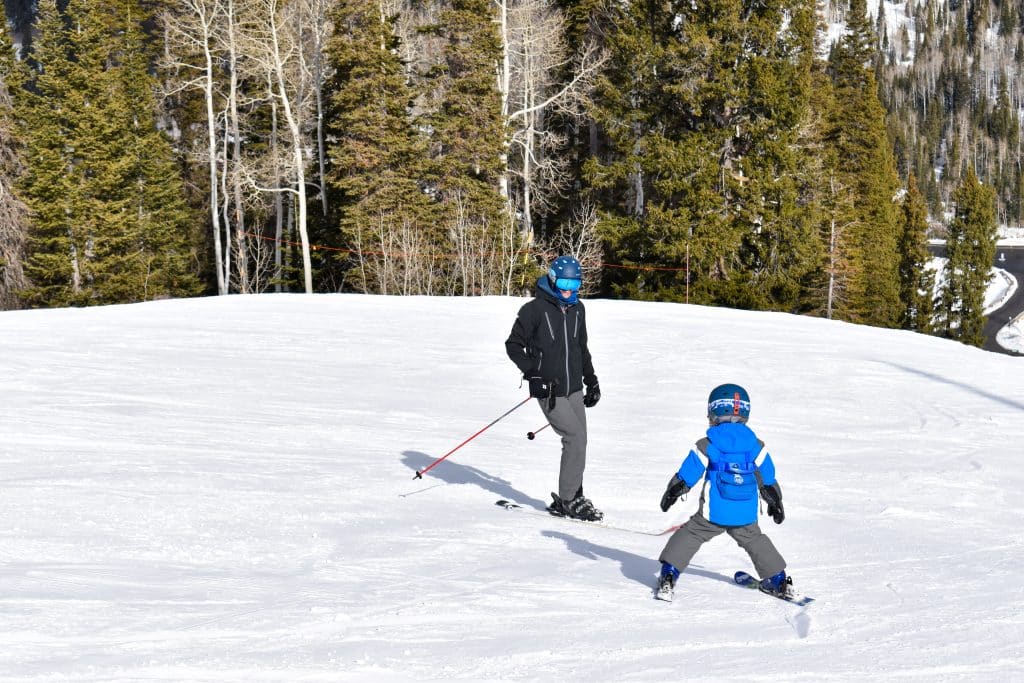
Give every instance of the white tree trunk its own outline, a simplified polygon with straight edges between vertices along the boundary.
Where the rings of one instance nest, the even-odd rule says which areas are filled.
[[[316,132],[318,156],[318,177],[323,217],[328,215],[328,203],[326,179],[326,148],[324,123],[323,85],[325,78],[323,63],[323,55],[327,33],[327,21],[326,16],[329,4],[328,0],[315,0],[313,5],[314,33],[315,39],[311,47],[314,51],[313,81],[316,103]]]
[[[274,196],[275,230],[274,268],[275,278],[275,292],[281,292],[283,271],[282,250],[284,215],[283,195],[281,191],[281,173],[278,161],[279,157],[278,120],[276,99],[273,95],[273,83],[268,72],[267,90],[271,106],[271,137],[270,141],[272,164],[272,185],[275,189]]]
[[[508,0],[495,0],[498,8],[499,22],[499,36],[501,41],[502,55],[501,64],[498,70],[497,82],[501,103],[501,115],[503,121],[508,121],[511,72],[511,61],[510,52],[512,48],[508,24]],[[507,136],[503,142],[500,159],[503,170],[498,180],[498,187],[500,195],[511,208],[509,185],[510,181],[509,164],[509,151],[510,143]]]
[[[202,64],[193,64],[186,61],[176,61],[168,55],[168,64],[176,69],[198,73],[194,79],[186,81],[182,88],[194,87],[202,90],[204,97],[207,135],[206,162],[208,168],[210,197],[208,201],[213,241],[218,294],[228,294],[230,249],[225,249],[222,243],[220,222],[218,156],[218,143],[215,100],[217,91],[215,73],[216,58],[214,52],[218,27],[217,23],[224,12],[223,0],[179,0],[179,6],[163,15],[169,52],[179,52],[183,55],[202,54]]]
[[[241,66],[237,46],[237,35],[235,5],[234,0],[227,0],[226,15],[227,20],[226,43],[229,60],[230,79],[228,101],[229,123],[232,139],[232,188],[235,242],[237,246],[237,266],[239,291],[244,294],[251,291],[250,275],[248,265],[248,254],[243,195],[242,189],[243,175],[242,168],[241,135],[238,105],[238,83]]]
[[[303,144],[304,140],[298,118],[289,90],[289,85],[296,90],[301,90],[301,82],[289,84],[286,73],[288,59],[295,55],[295,50],[286,52],[282,49],[277,14],[279,4],[278,0],[270,0],[273,7],[268,17],[271,23],[271,56],[277,89],[277,95],[286,124],[291,134],[292,152],[294,167],[295,192],[298,204],[297,209],[296,224],[300,238],[303,267],[304,290],[308,294],[312,293],[312,270],[307,221],[307,200],[305,166],[303,155]]]
[[[220,233],[217,158],[217,140],[214,98],[215,86],[212,47],[212,17],[203,21],[203,52],[206,68],[204,76],[204,94],[207,122],[207,130],[208,144],[207,148],[210,189],[210,208],[212,232],[214,240],[218,295],[228,294],[228,274],[225,270],[225,250],[222,246]],[[194,6],[202,5],[202,0],[196,0]]]

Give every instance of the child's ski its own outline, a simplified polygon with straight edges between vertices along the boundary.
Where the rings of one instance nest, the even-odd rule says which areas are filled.
[[[661,531],[648,531],[617,526],[600,521],[588,521],[557,515],[527,507],[508,500],[500,499],[495,504],[506,509],[518,511],[530,514],[537,515],[552,519],[562,519],[569,522],[594,527],[598,527],[611,530],[651,536],[662,536],[673,532],[678,529],[680,525],[676,525]]]
[[[806,606],[815,601],[813,598],[791,591],[782,595],[769,592],[761,589],[759,580],[743,571],[737,571],[734,576],[734,581],[741,586],[753,589],[757,589],[764,593],[796,605],[802,607]]]

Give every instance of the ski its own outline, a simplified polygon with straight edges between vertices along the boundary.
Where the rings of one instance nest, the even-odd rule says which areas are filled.
[[[804,607],[815,601],[813,598],[795,592],[791,592],[784,595],[780,595],[760,589],[760,581],[746,572],[742,571],[737,571],[734,576],[734,581],[739,585],[747,588],[760,590],[761,592],[784,601],[789,602],[798,606]]]
[[[587,521],[550,513],[523,506],[515,502],[499,498],[494,504],[508,510],[512,510],[553,519],[558,519],[577,524],[617,531],[652,536],[662,536],[674,532],[682,525],[675,525],[661,531],[650,531],[618,526],[600,521]]]

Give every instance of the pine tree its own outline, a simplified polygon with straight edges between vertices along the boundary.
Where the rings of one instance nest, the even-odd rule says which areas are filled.
[[[995,196],[992,188],[981,184],[972,167],[968,166],[963,180],[954,193],[955,213],[947,229],[947,262],[945,268],[945,281],[941,297],[941,303],[946,336],[979,347],[984,341],[983,329],[985,321],[984,298],[991,276],[991,269],[995,254],[997,235],[995,213]]]
[[[899,248],[900,254],[900,298],[904,305],[904,311],[901,320],[901,327],[927,334],[931,333],[933,326],[935,276],[933,272],[925,267],[931,256],[927,247],[927,207],[923,196],[918,188],[915,176],[910,174],[902,207],[903,222]]]
[[[511,217],[505,214],[499,186],[503,173],[504,133],[499,92],[496,87],[496,66],[502,54],[490,0],[454,0],[440,15],[439,24],[432,29],[442,43],[441,58],[428,78],[432,87],[426,98],[438,103],[426,121],[431,130],[429,184],[440,211],[439,223],[452,240],[446,249],[456,254],[451,275],[453,291],[464,294],[497,293],[502,291],[502,247],[511,231]]]
[[[715,169],[706,170],[703,177],[696,176],[700,168],[698,151],[681,139],[686,132],[678,107],[667,107],[665,94],[659,92],[658,66],[666,59],[668,41],[672,40],[671,9],[628,1],[608,10],[614,14],[605,40],[611,56],[607,71],[597,84],[593,114],[604,139],[606,151],[584,163],[584,177],[589,189],[606,213],[599,227],[612,261],[627,267],[608,273],[611,293],[626,298],[653,298],[685,300],[689,292],[686,273],[697,214],[701,209],[696,188],[714,182]],[[654,179],[658,180],[662,196],[651,197]],[[708,258],[702,253],[693,253],[694,263]]]
[[[873,68],[875,39],[865,9],[864,0],[851,0],[846,34],[833,51],[830,67],[836,94],[837,107],[831,122],[831,140],[837,148],[842,183],[853,191],[858,200],[848,252],[851,260],[848,288],[848,309],[843,316],[851,321],[889,327],[897,325],[902,311],[899,296],[898,218],[894,200],[899,185],[885,123],[885,113],[878,97]]]
[[[123,148],[113,160],[117,171],[113,190],[125,194],[127,210],[114,219],[123,236],[115,257],[120,264],[108,278],[119,283],[108,295],[115,301],[135,301],[197,294],[201,288],[193,267],[194,255],[189,247],[188,232],[196,217],[186,203],[184,186],[167,137],[156,126],[155,85],[150,75],[140,27],[137,22],[129,21],[119,32],[119,68],[113,70],[110,87],[115,91],[110,114],[114,122],[115,134],[123,136]]]
[[[847,287],[850,269],[850,235],[857,221],[854,211],[856,199],[852,191],[841,181],[839,153],[831,138],[832,133],[831,124],[837,108],[833,83],[822,65],[818,63],[812,73],[813,83],[811,105],[812,116],[800,145],[810,152],[807,165],[799,173],[810,195],[806,203],[815,209],[822,255],[819,270],[810,276],[806,294],[808,311],[830,319],[843,317],[847,307]]]
[[[32,82],[32,87],[18,92],[15,103],[22,136],[26,144],[27,173],[21,179],[21,193],[32,210],[33,215],[25,271],[33,285],[24,293],[28,303],[37,306],[64,306],[84,302],[91,277],[88,261],[92,237],[81,218],[86,208],[82,189],[78,116],[89,108],[85,104],[96,99],[95,81],[80,75],[92,65],[73,56],[69,44],[71,38],[54,0],[44,0],[40,5],[36,27],[38,36],[34,45],[34,61],[45,66]]]
[[[29,169],[22,189],[34,215],[27,268],[33,286],[26,295],[34,306],[53,306],[116,303],[196,293],[199,283],[190,271],[185,232],[189,217],[169,145],[156,130],[152,82],[141,57],[140,12],[123,12],[103,3],[72,0],[61,13],[54,2],[43,3],[35,58],[42,68],[19,109],[28,149]]]
[[[816,21],[814,4],[788,2],[745,13],[743,47],[757,46],[742,80],[738,83],[742,104],[733,142],[741,173],[749,179],[737,194],[737,214],[745,231],[742,254],[747,294],[757,292],[761,307],[796,312],[804,310],[808,279],[821,262],[821,243],[816,239],[815,212],[810,197],[814,180],[803,174],[815,155],[800,139],[801,129],[809,124]],[[778,24],[782,15],[787,18],[785,32]],[[773,42],[778,34],[781,44]]]
[[[330,103],[328,135],[333,141],[329,149],[331,183],[337,189],[343,243],[353,249],[351,279],[358,290],[385,293],[434,293],[431,287],[440,286],[432,256],[443,242],[431,217],[430,201],[422,189],[427,150],[423,139],[415,133],[409,110],[413,96],[398,56],[399,43],[393,32],[393,20],[381,17],[378,3],[365,0],[341,0],[330,17],[336,29],[327,46],[327,57],[336,77],[327,85]]]
[[[662,6],[630,1],[617,6],[616,29],[607,36],[613,62],[597,93],[595,115],[608,141],[608,151],[587,164],[585,178],[608,212],[602,226],[613,260],[636,268],[614,272],[611,291],[621,296],[692,300],[752,308],[797,309],[806,275],[817,267],[816,237],[795,179],[806,157],[796,143],[799,128],[808,115],[815,25],[813,4],[798,1],[744,2],[705,0],[697,3],[675,2]]]

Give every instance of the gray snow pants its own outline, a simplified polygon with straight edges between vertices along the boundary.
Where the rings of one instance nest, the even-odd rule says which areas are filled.
[[[660,556],[660,561],[670,563],[682,572],[702,545],[723,532],[728,533],[738,545],[748,553],[760,578],[768,578],[786,569],[786,563],[767,535],[762,532],[756,522],[741,527],[723,527],[710,522],[699,512],[694,515],[671,536]]]
[[[587,433],[586,410],[583,404],[583,391],[578,391],[566,397],[556,397],[554,409],[547,409],[547,399],[538,399],[541,408],[552,428],[561,438],[562,447],[558,488],[558,496],[566,501],[571,501],[582,487],[583,475],[586,463]]]

